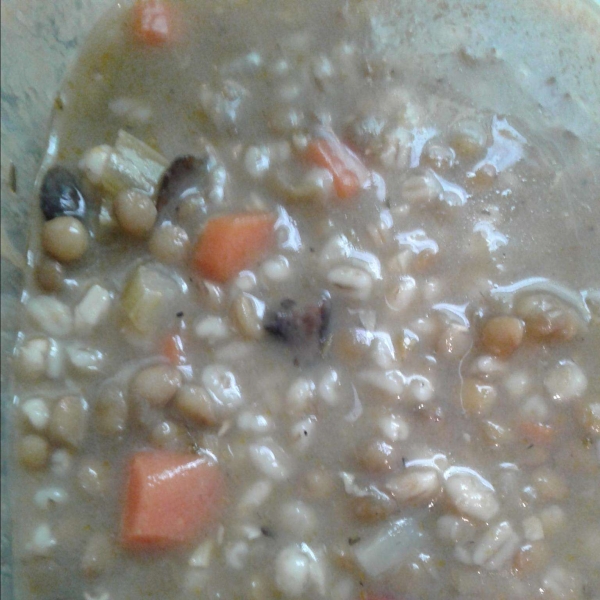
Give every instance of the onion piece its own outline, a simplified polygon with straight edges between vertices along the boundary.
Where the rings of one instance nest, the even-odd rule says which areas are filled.
[[[389,523],[386,527],[377,530],[373,535],[357,544],[354,550],[357,560],[369,576],[376,577],[393,568],[397,568],[421,543],[424,535],[417,530],[416,522],[411,518],[403,518]]]

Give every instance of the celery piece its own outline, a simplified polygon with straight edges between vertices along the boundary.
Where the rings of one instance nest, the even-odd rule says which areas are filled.
[[[175,299],[178,289],[174,281],[166,275],[151,267],[143,265],[137,268],[125,286],[121,298],[121,306],[128,320],[135,330],[142,334],[150,334],[158,328],[165,308]]]
[[[101,182],[106,191],[115,195],[124,190],[134,188],[153,196],[155,192],[163,173],[168,165],[168,161],[160,154],[143,142],[125,131],[120,130],[116,142],[109,156],[101,176]]]

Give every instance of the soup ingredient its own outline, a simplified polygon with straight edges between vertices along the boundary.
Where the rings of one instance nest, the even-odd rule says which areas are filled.
[[[277,310],[270,310],[266,312],[264,327],[266,331],[285,342],[295,345],[312,341],[316,341],[321,345],[325,343],[331,318],[331,300],[329,294],[325,293],[318,302],[308,305],[301,309],[297,305],[295,301],[291,299],[282,300]]]
[[[41,469],[47,465],[50,449],[48,442],[41,436],[34,434],[30,434],[23,437],[20,441],[17,449],[19,460],[24,467],[30,470],[34,470]]]
[[[134,378],[131,384],[130,389],[131,394],[136,398],[144,400],[153,406],[163,407],[174,397],[182,382],[182,377],[179,371],[175,367],[168,365],[159,364],[141,370]]]
[[[523,339],[525,329],[523,323],[520,319],[509,316],[498,316],[487,321],[483,328],[481,336],[481,341],[485,350],[496,356],[507,357],[514,353],[521,343]]]
[[[399,567],[407,558],[410,553],[418,550],[420,541],[424,536],[420,533],[414,520],[410,518],[404,518],[391,522],[378,530],[368,538],[361,541],[357,544],[354,551],[357,559],[361,566],[370,576],[375,577],[390,569]]]
[[[163,451],[135,453],[130,463],[126,488],[124,510],[121,529],[121,541],[126,548],[134,550],[167,548],[191,542],[210,526],[222,502],[223,492],[223,481],[218,467],[197,456]]]
[[[62,287],[64,283],[64,269],[61,263],[48,257],[41,257],[36,267],[35,275],[37,283],[43,291],[50,292],[58,292]]]
[[[52,439],[56,442],[76,449],[82,442],[86,434],[88,421],[88,404],[84,399],[74,396],[68,396],[59,400],[53,408],[50,419],[49,426],[49,432]]]
[[[184,342],[182,335],[177,333],[166,335],[163,341],[161,348],[161,353],[172,365],[177,366],[185,365],[187,361],[186,356]]]
[[[184,155],[174,159],[162,176],[159,186],[157,197],[157,207],[159,211],[164,207],[173,202],[177,203],[181,199],[194,193],[198,194],[204,192],[207,183],[210,159],[208,155],[202,158],[192,155]]]
[[[57,166],[48,170],[43,180],[40,191],[40,205],[43,213],[46,220],[51,220],[57,217],[64,216],[68,216],[81,219],[85,216],[86,206],[86,202],[77,179],[68,169],[62,166]]]
[[[79,165],[92,184],[99,186],[110,195],[115,195],[124,190],[135,189],[153,196],[168,162],[164,157],[145,143],[127,132],[120,130],[114,147],[103,145],[90,149],[82,158]]]
[[[146,194],[135,189],[132,189],[121,192],[117,196],[114,203],[114,213],[119,224],[124,232],[135,237],[145,237],[152,229],[156,220],[157,210],[151,198]]]
[[[518,299],[515,304],[515,311],[518,316],[523,319],[526,325],[527,336],[534,340],[544,342],[563,342],[571,340],[580,330],[580,322],[573,309],[568,306],[553,294],[540,293],[527,295]]]
[[[194,252],[194,267],[202,276],[220,283],[226,282],[236,275],[242,270],[255,264],[268,250],[274,242],[274,231],[275,217],[268,213],[240,213],[214,218],[208,221],[199,239]]]
[[[368,170],[354,153],[337,138],[333,132],[326,132],[310,142],[306,148],[305,155],[307,161],[319,167],[327,169],[333,175],[333,183],[336,194],[340,199],[348,199],[354,197],[368,182],[370,175]]]
[[[175,17],[174,8],[170,2],[161,0],[137,0],[133,7],[133,21],[132,25],[134,37],[141,43],[147,46],[154,47],[158,47],[167,45],[173,42],[175,37]]]
[[[71,216],[60,216],[45,223],[42,229],[42,247],[46,252],[61,263],[69,263],[79,260],[85,253],[89,244],[89,235],[84,225],[78,220]]]
[[[519,424],[519,431],[526,441],[537,446],[542,445],[546,445],[550,443],[554,440],[556,434],[556,430],[552,425],[531,421],[526,421]]]
[[[161,226],[155,229],[150,238],[148,245],[150,251],[156,259],[165,264],[171,264],[182,263],[186,258],[188,254],[190,244],[188,235],[184,229],[170,223],[163,223]]]
[[[160,317],[166,305],[177,296],[177,286],[170,278],[150,266],[141,266],[136,269],[126,285],[121,298],[121,305],[131,325],[141,334],[148,334],[157,329],[160,324]]]
[[[457,510],[466,516],[483,521],[488,521],[496,515],[500,508],[493,487],[475,472],[469,469],[455,468],[450,468],[445,475],[446,480],[445,485],[447,494]]]
[[[75,330],[79,333],[88,333],[98,326],[107,315],[110,310],[112,300],[109,292],[98,284],[94,284],[86,293],[74,310],[74,320]]]

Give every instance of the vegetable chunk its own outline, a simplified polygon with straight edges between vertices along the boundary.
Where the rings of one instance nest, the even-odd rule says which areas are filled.
[[[185,544],[194,540],[209,526],[215,517],[222,502],[223,490],[223,480],[218,467],[207,462],[204,458],[192,455],[160,451],[149,451],[136,453],[130,463],[126,487],[125,504],[121,529],[121,542],[127,548],[133,550],[165,549]]]
[[[317,166],[328,170],[332,174],[334,188],[338,199],[348,199],[354,197],[367,184],[369,177],[369,172],[357,156],[332,133],[328,132],[327,134],[313,140],[307,145],[306,156],[307,161]]]
[[[133,11],[133,32],[135,39],[147,46],[164,46],[173,42],[175,37],[175,15],[174,10],[170,3],[159,0],[139,0],[134,4]]]
[[[244,213],[223,216],[211,219],[206,225],[197,243],[194,255],[194,267],[203,277],[221,283],[225,283],[244,269],[253,265],[267,252],[274,242],[274,231],[275,217],[268,213]]]

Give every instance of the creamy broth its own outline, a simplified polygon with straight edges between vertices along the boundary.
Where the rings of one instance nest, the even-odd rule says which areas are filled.
[[[40,179],[40,207],[32,221],[31,271],[24,299],[26,320],[13,361],[18,380],[15,408],[15,466],[11,477],[15,551],[22,598],[108,600],[148,598],[392,600],[454,598],[589,600],[600,598],[600,236],[598,82],[589,72],[589,98],[570,95],[559,51],[540,72],[529,72],[503,32],[521,25],[535,39],[550,35],[532,7],[514,19],[518,7],[468,3],[338,2],[171,2],[169,39],[138,36],[131,6],[117,7],[98,24],[56,102],[52,140]],[[178,495],[153,493],[187,477]]]

